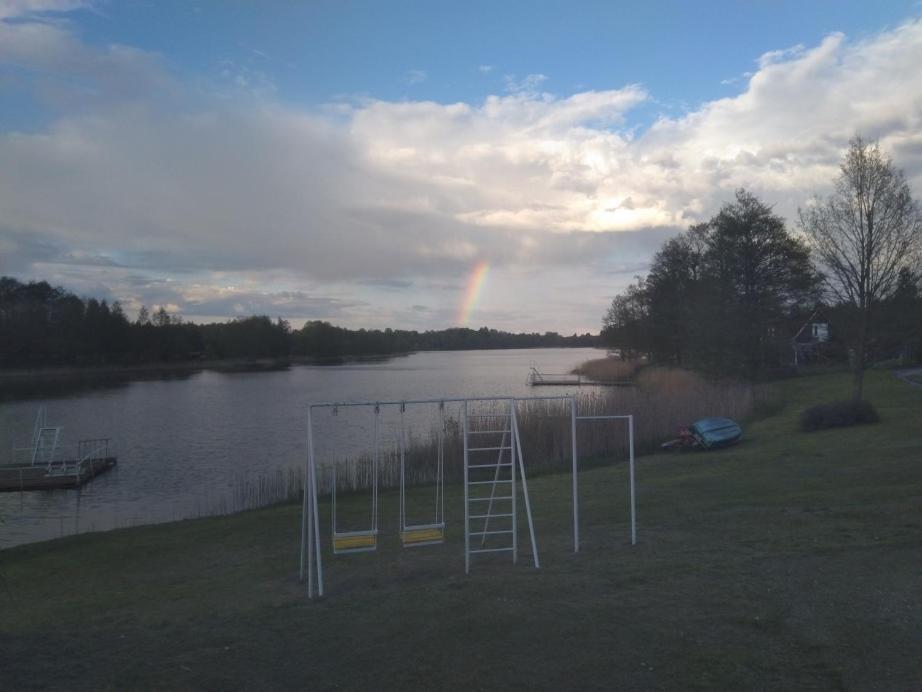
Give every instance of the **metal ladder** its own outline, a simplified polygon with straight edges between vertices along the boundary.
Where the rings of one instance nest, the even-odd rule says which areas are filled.
[[[55,460],[56,452],[61,431],[61,427],[41,427],[35,435],[31,461],[31,466],[47,466],[47,471],[52,473]],[[63,465],[65,461],[61,460],[58,464]]]
[[[516,420],[514,400],[509,400],[506,411],[501,413],[470,413],[469,402],[465,401],[462,416],[465,512],[465,573],[469,575],[471,554],[511,552],[513,564],[518,560],[518,529],[517,492],[520,482],[525,502],[535,567],[539,566],[532,519]]]

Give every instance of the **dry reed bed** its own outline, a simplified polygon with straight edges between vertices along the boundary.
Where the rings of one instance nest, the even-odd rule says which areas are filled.
[[[609,381],[627,381],[633,379],[637,373],[644,365],[644,361],[635,359],[627,360],[610,357],[586,361],[571,372],[600,382]]]
[[[639,453],[653,449],[662,441],[675,435],[678,428],[702,417],[724,416],[741,420],[752,416],[756,403],[756,390],[751,384],[733,381],[713,382],[685,370],[647,366],[638,373],[636,387],[587,392],[575,396],[578,416],[634,415],[635,448]],[[569,466],[571,459],[571,423],[569,402],[521,400],[516,411],[527,471],[531,474]],[[209,513],[226,513],[299,499],[302,485],[302,472],[300,468],[278,471],[273,475],[250,479],[237,479],[229,499]],[[577,421],[577,445],[580,458],[584,463],[625,461],[628,454],[627,421]],[[406,481],[410,486],[435,483],[438,446],[437,430],[431,430],[426,436],[409,438],[406,453]],[[337,462],[337,492],[363,491],[372,488],[374,475],[371,455]],[[460,482],[463,476],[463,444],[460,420],[447,417],[444,445],[446,483]],[[398,487],[400,475],[400,456],[397,448],[388,448],[379,453],[378,482],[381,489]],[[317,467],[320,494],[329,494],[332,484],[332,468],[327,464]],[[485,446],[509,445],[508,438],[495,434],[478,436],[478,444]],[[496,421],[471,421],[471,429],[486,426],[496,427]]]

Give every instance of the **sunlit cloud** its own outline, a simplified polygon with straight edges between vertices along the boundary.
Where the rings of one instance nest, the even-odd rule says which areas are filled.
[[[231,316],[244,309],[297,318],[325,317],[357,326],[404,319],[422,327],[455,324],[472,264],[489,261],[491,294],[477,314],[512,319],[506,328],[540,328],[561,323],[595,329],[605,304],[632,276],[618,267],[641,267],[665,237],[714,214],[739,186],[747,186],[790,219],[809,195],[829,185],[849,138],[859,131],[893,155],[919,193],[922,180],[922,23],[916,20],[855,42],[835,33],[813,46],[797,46],[756,56],[756,69],[740,78],[740,94],[704,103],[679,117],[663,117],[644,130],[627,124],[632,110],[658,97],[639,84],[560,95],[548,90],[553,81],[542,74],[505,78],[505,92],[465,102],[387,101],[365,96],[310,110],[282,104],[258,73],[227,64],[225,80],[249,91],[247,99],[227,99],[171,72],[158,56],[128,46],[90,46],[63,25],[29,20],[35,10],[74,7],[76,3],[20,3],[0,5],[0,62],[30,71],[31,96],[53,115],[46,127],[0,131],[0,272],[60,280],[87,292],[102,288],[133,303],[174,305],[187,314]],[[570,304],[560,293],[586,286],[594,297]],[[422,69],[404,75],[409,86],[427,78]],[[443,280],[447,289],[431,292],[421,286]]]

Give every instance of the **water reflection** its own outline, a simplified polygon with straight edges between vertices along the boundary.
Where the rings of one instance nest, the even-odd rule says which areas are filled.
[[[297,365],[277,370],[170,372],[22,384],[15,389],[4,386],[0,400],[0,454],[6,455],[14,443],[28,443],[38,403],[47,404],[49,423],[64,426],[65,443],[75,443],[78,438],[109,437],[120,460],[117,468],[76,491],[51,491],[0,494],[0,547],[73,533],[179,519],[233,507],[232,499],[243,483],[283,474],[302,465],[305,453],[305,404],[318,401],[418,399],[439,397],[524,396],[539,394],[524,383],[532,360],[546,372],[564,372],[601,353],[593,349],[538,349],[496,351],[425,352],[383,361],[324,366]],[[370,444],[366,421],[356,420],[354,425],[340,426],[338,432],[318,441],[318,453],[329,456]],[[390,419],[383,434],[396,441],[396,422]],[[423,418],[412,421],[417,430],[424,431],[429,423]],[[552,394],[568,394],[567,387],[555,387]]]

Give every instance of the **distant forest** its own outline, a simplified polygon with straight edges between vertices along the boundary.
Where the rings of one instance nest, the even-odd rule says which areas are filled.
[[[600,338],[590,334],[563,336],[556,333],[513,334],[483,327],[477,330],[463,328],[429,331],[345,329],[320,321],[310,321],[295,331],[286,320],[254,315],[221,323],[195,324],[160,308],[152,314],[143,307],[135,321],[128,320],[118,300],[110,305],[105,300],[81,297],[43,281],[24,283],[9,277],[0,277],[0,368],[26,368],[46,366],[108,365],[180,362],[199,359],[240,359],[300,357],[322,359],[393,354],[424,350],[449,350],[597,346]]]

